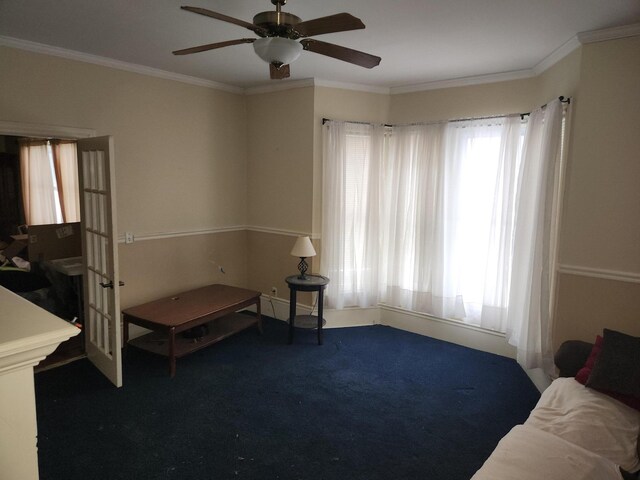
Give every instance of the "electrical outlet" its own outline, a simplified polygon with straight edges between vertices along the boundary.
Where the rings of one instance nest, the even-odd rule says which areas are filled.
[[[125,232],[125,242],[126,244],[130,244],[134,242],[134,234],[131,232]]]
[[[277,297],[278,291],[277,292],[277,287],[273,286],[272,288],[271,286],[271,296],[273,296]]]

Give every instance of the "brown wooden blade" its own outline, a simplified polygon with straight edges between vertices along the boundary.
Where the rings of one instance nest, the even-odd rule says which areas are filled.
[[[283,65],[278,68],[274,64],[270,64],[270,79],[282,79],[290,77],[290,70],[289,65]]]
[[[312,39],[304,39],[299,42],[303,45],[304,50],[306,50],[347,62],[367,68],[372,68],[376,66],[380,63],[381,59],[382,58],[362,52],[337,45]]]
[[[203,8],[197,7],[185,6],[181,6],[180,8],[194,13],[206,16],[223,21],[244,27],[257,33],[260,33],[266,35],[267,31],[261,27],[245,21],[238,19]]]
[[[220,48],[239,44],[248,43],[252,43],[256,40],[252,38],[244,38],[240,39],[227,41],[209,44],[188,48],[175,51],[171,52],[175,55],[183,55],[201,52]]]
[[[294,27],[295,31],[302,37],[306,37],[324,34],[361,29],[366,27],[360,19],[347,13],[341,13],[333,15],[310,20],[299,23]]]

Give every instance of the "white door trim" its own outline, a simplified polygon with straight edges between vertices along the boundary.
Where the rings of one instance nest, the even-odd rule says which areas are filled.
[[[41,124],[36,124],[6,121],[0,120],[0,135],[35,137],[53,137],[69,139],[75,139],[92,137],[96,136],[96,131],[93,129],[55,125]]]

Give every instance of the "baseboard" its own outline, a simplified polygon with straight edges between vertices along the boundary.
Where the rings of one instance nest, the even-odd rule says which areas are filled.
[[[339,310],[325,309],[326,328],[335,328],[374,325],[379,324],[392,327],[487,352],[515,359],[516,349],[508,344],[503,334],[486,330],[459,322],[441,319],[418,313],[382,305],[374,308],[351,308]],[[261,310],[264,315],[270,316],[282,321],[287,321],[289,314],[289,302],[284,299],[262,295],[261,300]],[[311,314],[311,307],[298,304],[296,308],[297,314]]]
[[[336,328],[360,326],[364,326],[378,324],[380,316],[379,308],[376,307],[372,308],[359,308],[338,310],[328,309],[324,310],[323,315],[326,321],[326,328]],[[261,310],[262,314],[275,318],[282,321],[288,321],[289,313],[289,301],[284,299],[267,295],[261,295]],[[311,314],[312,308],[306,305],[296,304],[296,314],[301,315],[306,315]],[[248,310],[255,311],[255,307]],[[312,313],[317,315],[317,310]]]
[[[499,333],[464,324],[460,322],[438,318],[427,315],[383,305],[381,308],[380,323],[385,325],[438,339],[482,351],[512,358],[516,358],[516,349],[508,344],[504,335]]]

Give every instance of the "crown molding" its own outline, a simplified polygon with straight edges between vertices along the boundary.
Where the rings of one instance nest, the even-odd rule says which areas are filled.
[[[557,63],[565,57],[581,46],[580,42],[577,35],[574,36],[555,50],[532,68],[535,76],[539,75]]]
[[[636,23],[628,25],[578,33],[577,38],[581,44],[586,44],[599,42],[636,36],[640,36],[640,23]]]
[[[389,94],[391,90],[387,87],[379,87],[360,84],[336,82],[317,78],[310,78],[301,80],[283,81],[272,84],[246,88],[244,91],[245,95],[252,95],[276,92],[299,88],[312,87],[310,86],[342,89],[370,93],[385,94]]]
[[[25,40],[0,35],[0,46],[5,46],[42,54],[50,55],[72,60],[84,62],[130,72],[179,82],[197,86],[211,88],[237,94],[244,94],[244,89],[204,79],[130,63],[99,56]]]
[[[359,84],[337,82],[321,79],[314,79],[315,86],[340,89],[357,91],[361,92],[381,94],[387,95],[391,93],[391,89],[388,87],[383,87],[371,86]]]
[[[422,91],[457,87],[493,83],[521,79],[533,77],[537,74],[531,69],[514,71],[466,77],[424,83],[412,85],[391,87],[389,92],[393,95],[397,94],[412,93]]]
[[[315,82],[313,78],[297,80],[282,80],[277,83],[253,87],[251,87],[244,89],[244,95],[252,95],[276,92],[294,89],[314,86]]]

